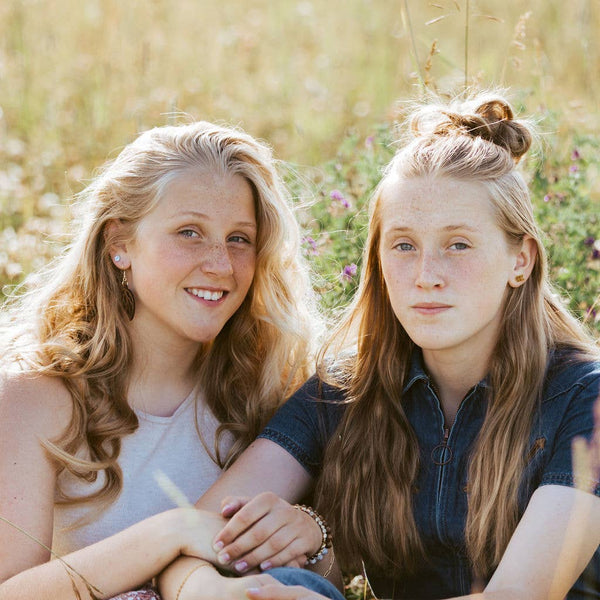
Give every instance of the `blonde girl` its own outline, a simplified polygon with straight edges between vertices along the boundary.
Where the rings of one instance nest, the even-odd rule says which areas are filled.
[[[86,597],[90,589],[102,599],[137,587],[181,554],[199,555],[219,528],[220,518],[205,512],[177,509],[153,477],[161,471],[192,500],[200,496],[255,437],[278,406],[308,374],[316,319],[307,272],[299,253],[299,231],[269,149],[243,132],[202,122],[156,128],[142,134],[105,167],[79,197],[79,219],[72,244],[50,267],[30,279],[26,291],[2,307],[2,371],[0,381],[0,598],[5,599]],[[52,561],[49,548],[63,559]]]

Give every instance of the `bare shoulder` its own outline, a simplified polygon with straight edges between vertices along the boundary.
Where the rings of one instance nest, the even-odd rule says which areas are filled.
[[[71,416],[71,397],[65,386],[59,378],[32,375],[16,371],[1,371],[0,376],[0,512],[6,524],[0,523],[0,582],[30,567],[47,561],[50,555],[41,545],[33,544],[20,530],[26,531],[49,547],[52,542],[53,514],[57,471],[55,462],[44,449],[41,440],[56,440],[68,427]],[[17,523],[21,530],[11,527]]]
[[[72,402],[71,397],[61,378],[25,373],[14,370],[0,371],[0,423],[3,423],[2,429],[14,427],[20,432],[29,431],[35,435],[49,439],[59,436],[66,428],[70,422],[72,411]]]

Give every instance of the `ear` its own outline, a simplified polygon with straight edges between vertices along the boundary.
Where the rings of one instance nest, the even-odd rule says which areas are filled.
[[[514,288],[521,287],[529,277],[534,267],[537,254],[537,245],[534,239],[530,235],[525,235],[521,243],[521,247],[516,255],[512,274],[509,280],[509,285]]]
[[[125,241],[127,238],[125,225],[120,220],[116,219],[109,220],[104,228],[104,239],[106,244],[112,261],[115,266],[123,271],[130,267],[130,260],[127,251],[127,244]]]

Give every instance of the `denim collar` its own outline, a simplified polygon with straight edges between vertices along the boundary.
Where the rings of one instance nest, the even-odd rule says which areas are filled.
[[[426,384],[433,384],[431,378],[425,368],[422,351],[419,347],[414,347],[411,355],[409,371],[407,381],[403,388],[403,395],[407,393],[410,388],[418,381],[422,381]],[[489,387],[489,383],[486,377],[476,384],[472,389],[480,388],[485,389]]]

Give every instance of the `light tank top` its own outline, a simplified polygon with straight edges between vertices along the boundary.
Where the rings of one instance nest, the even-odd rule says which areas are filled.
[[[162,417],[147,414],[135,409],[139,422],[139,428],[132,434],[123,437],[118,461],[123,473],[123,486],[119,498],[100,513],[96,502],[69,507],[56,504],[54,512],[53,551],[62,556],[103,539],[159,512],[174,508],[174,503],[156,481],[155,474],[161,470],[183,492],[190,502],[194,503],[218,477],[221,470],[206,452],[196,429],[194,413],[198,412],[198,427],[209,449],[213,452],[216,429],[220,423],[212,413],[193,392],[178,408],[172,416]],[[71,495],[83,495],[100,488],[104,480],[104,472],[99,473],[98,481],[91,484],[79,480],[64,470],[59,477],[64,490]],[[231,446],[234,437],[227,432],[221,438],[220,449],[224,456]],[[81,520],[83,525],[76,527],[71,526]]]

